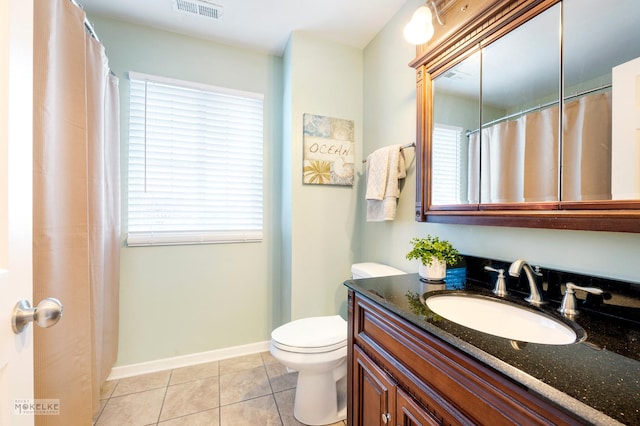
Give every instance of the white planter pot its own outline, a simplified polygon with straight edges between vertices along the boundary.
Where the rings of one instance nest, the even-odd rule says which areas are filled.
[[[435,259],[432,259],[432,264],[426,266],[419,262],[419,274],[421,278],[427,281],[443,281],[446,275],[446,262]]]

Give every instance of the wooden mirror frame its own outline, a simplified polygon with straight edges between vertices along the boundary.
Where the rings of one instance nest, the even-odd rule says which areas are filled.
[[[604,201],[535,203],[477,205],[432,206],[430,201],[432,129],[433,123],[433,79],[488,44],[505,35],[520,25],[562,1],[560,0],[484,0],[464,2],[458,1],[446,16],[447,30],[439,32],[429,45],[417,46],[417,56],[409,65],[416,70],[417,116],[416,153],[416,220],[422,222],[539,228],[640,233],[640,200],[622,201],[608,200]],[[449,8],[452,1],[440,1],[440,5]]]

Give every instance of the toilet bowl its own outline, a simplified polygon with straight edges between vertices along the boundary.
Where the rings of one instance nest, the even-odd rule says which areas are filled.
[[[347,323],[340,315],[304,318],[293,321],[274,329],[271,335],[270,353],[288,369],[298,371],[298,375],[294,405],[294,415],[297,420],[308,425],[324,425],[338,422],[346,418],[346,383],[344,379],[347,373]],[[353,279],[404,274],[404,272],[385,265],[374,263],[362,263],[352,265]]]
[[[294,406],[294,415],[297,420],[308,425],[322,425],[334,423],[346,418],[346,404],[342,407],[338,407],[338,391],[336,383],[347,374],[346,360],[347,354],[347,322],[337,314],[336,316],[314,317],[296,320],[279,327],[273,331],[270,349],[271,354],[290,370],[298,371],[298,375]]]

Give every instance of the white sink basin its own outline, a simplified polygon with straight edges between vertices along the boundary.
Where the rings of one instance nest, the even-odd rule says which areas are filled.
[[[571,327],[560,320],[539,312],[504,301],[483,296],[456,293],[452,294],[437,294],[426,298],[426,306],[437,314],[451,321],[475,330],[516,341],[554,345],[572,344],[584,339],[585,335],[584,331],[580,332],[581,336]]]

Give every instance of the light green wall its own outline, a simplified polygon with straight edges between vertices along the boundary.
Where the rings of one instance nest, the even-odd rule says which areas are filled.
[[[358,255],[359,260],[381,261],[410,272],[418,270],[415,262],[406,260],[404,256],[409,250],[410,237],[435,234],[449,240],[464,253],[509,261],[522,258],[542,266],[639,282],[640,278],[636,259],[640,258],[640,234],[572,231],[454,225],[425,224],[414,222],[415,182],[415,165],[412,161],[400,199],[397,220],[387,223],[361,223],[362,235],[361,250]],[[415,84],[414,71],[406,65],[415,57],[415,48],[404,41],[402,37],[403,26],[417,7],[424,3],[419,0],[408,0],[406,4],[364,50],[364,118],[364,152],[370,152],[386,144],[411,142],[415,137]],[[412,154],[407,157],[413,159]]]
[[[260,243],[127,248],[123,243],[121,258],[120,337],[117,365],[125,365],[269,340],[272,328],[280,323],[281,294],[280,277],[280,195],[282,91],[282,59],[263,53],[235,48],[198,39],[100,17],[91,17],[97,32],[106,48],[112,70],[120,77],[122,166],[123,212],[123,231],[126,230],[127,147],[128,133],[128,82],[125,72],[135,71],[248,91],[263,93],[265,101],[264,186],[264,240]]]
[[[291,319],[317,315],[326,315],[341,313],[346,319],[346,289],[341,283],[350,277],[350,266],[357,250],[357,211],[359,178],[353,186],[304,185],[302,172],[303,150],[302,136],[303,114],[308,113],[354,121],[356,157],[356,170],[361,170],[362,122],[362,50],[315,38],[302,32],[294,32],[288,42],[284,60],[290,90],[285,97],[285,120],[291,131],[284,140],[285,164],[287,178],[283,180],[285,194],[290,194],[283,208],[284,216],[290,219],[286,236],[291,253],[290,259],[285,256],[285,263],[290,261],[289,270],[283,273],[290,276],[291,294]]]
[[[365,156],[377,149],[390,144],[404,144],[416,141],[416,114],[415,71],[407,65],[415,55],[415,48],[402,39],[403,28],[411,15],[423,2],[416,0],[410,0],[390,21],[380,34],[374,38],[364,50],[364,138],[363,151]],[[404,260],[404,255],[409,249],[409,239],[416,234],[414,218],[415,192],[415,149],[404,149],[407,166],[407,175],[402,187],[395,220],[382,222],[367,222],[363,219],[366,206],[364,200],[364,185],[360,188],[359,201],[359,214],[362,239],[358,260],[379,262],[388,264],[409,272],[417,271],[417,266]]]
[[[294,117],[292,111],[293,106],[292,61],[291,39],[289,39],[283,57],[283,113],[282,117],[283,121],[282,157],[281,190],[281,217],[282,263],[281,267],[282,275],[281,308],[281,323],[285,323],[291,320],[292,266],[293,257],[292,250],[293,216],[293,187],[292,183],[293,165],[293,125]]]

